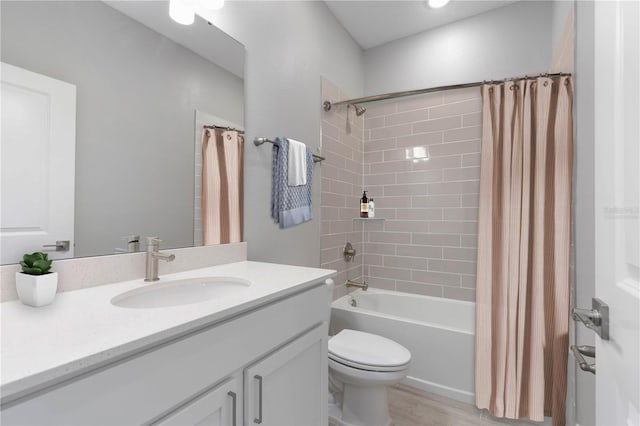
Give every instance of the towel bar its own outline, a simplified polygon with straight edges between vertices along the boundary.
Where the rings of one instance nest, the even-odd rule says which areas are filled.
[[[275,144],[276,142],[264,137],[257,137],[254,139],[254,143],[257,147],[265,143],[268,143]],[[314,163],[317,163],[322,161],[325,160],[325,157],[316,154],[312,154]]]

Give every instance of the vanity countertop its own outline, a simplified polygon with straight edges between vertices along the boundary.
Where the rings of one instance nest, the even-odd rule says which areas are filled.
[[[168,341],[198,328],[210,325],[306,289],[319,281],[335,276],[335,271],[321,269],[246,261],[165,275],[156,283],[146,283],[141,279],[93,287],[81,290],[59,293],[51,305],[35,308],[13,301],[0,304],[1,330],[1,355],[2,363],[0,387],[3,401],[12,400],[22,395],[101,366],[150,346]],[[110,301],[115,296],[132,289],[155,285],[171,280],[206,276],[221,276],[243,278],[253,283],[248,290],[227,298],[210,300],[182,306],[140,309],[123,308],[112,305]]]

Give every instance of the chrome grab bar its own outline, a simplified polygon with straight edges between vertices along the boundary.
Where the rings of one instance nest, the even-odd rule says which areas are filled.
[[[590,357],[595,357],[595,347],[591,346],[580,346],[572,345],[571,350],[579,366],[583,371],[587,371],[593,373],[591,374],[596,374],[596,364],[590,364],[584,359],[583,355]]]

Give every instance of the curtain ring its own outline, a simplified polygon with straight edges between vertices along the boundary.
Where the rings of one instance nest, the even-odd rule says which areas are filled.
[[[509,90],[513,91],[514,89],[514,85],[512,85],[514,84],[510,85]]]
[[[548,81],[545,81],[544,83],[544,87],[547,87],[548,85]]]
[[[490,87],[489,89],[489,93],[491,93],[492,95],[493,91],[493,87]]]
[[[569,85],[569,79],[565,79],[564,83],[566,87],[567,86]]]

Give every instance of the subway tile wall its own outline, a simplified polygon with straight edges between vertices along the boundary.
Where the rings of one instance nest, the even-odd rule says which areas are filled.
[[[367,222],[363,224],[363,274],[368,283],[373,287],[434,296],[475,301],[475,288],[481,125],[481,96],[478,87],[418,96],[368,104],[364,122],[363,165],[364,187],[376,202],[376,217],[384,217],[385,221]],[[430,154],[429,161],[406,160],[406,150],[416,146],[427,146]]]
[[[364,120],[363,116],[357,118],[353,109],[338,105],[329,112],[322,111],[322,139],[321,146],[322,154],[326,159],[319,166],[321,170],[321,267],[339,271],[335,279],[334,299],[342,296],[347,293],[344,283],[348,279],[359,281],[362,279],[363,241],[362,225],[352,220],[359,215],[359,200],[362,192],[363,176],[363,148]],[[328,80],[322,79],[322,99],[335,102],[349,98],[340,89]],[[342,252],[346,242],[351,242],[358,253],[351,263],[344,260]]]

